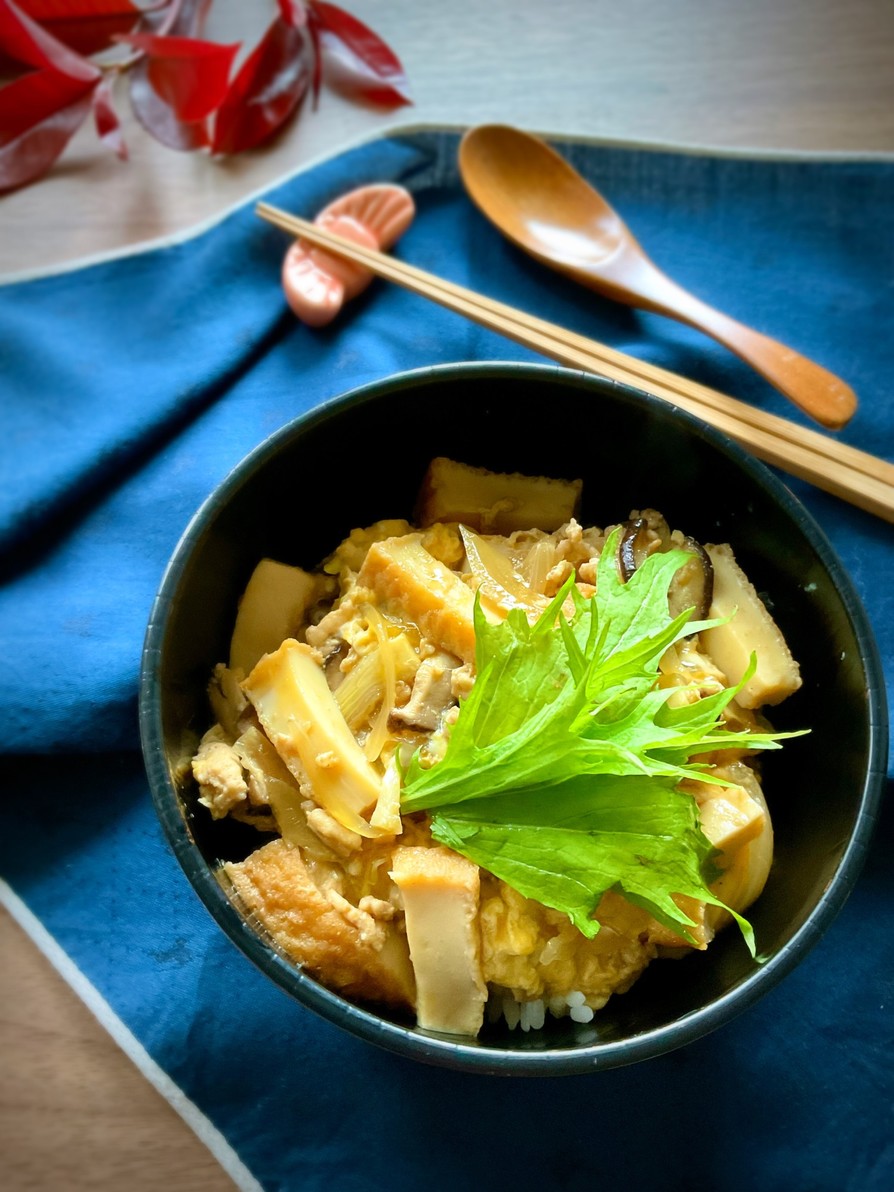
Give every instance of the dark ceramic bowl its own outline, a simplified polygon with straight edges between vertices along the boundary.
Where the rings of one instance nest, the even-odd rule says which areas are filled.
[[[824,535],[798,501],[770,471],[700,422],[644,394],[611,382],[547,366],[490,363],[445,366],[402,374],[356,390],[291,423],[252,452],[207,500],[188,527],[166,571],[148,629],[142,679],[141,718],[145,758],[158,815],[185,873],[222,929],[251,960],[306,1007],[370,1042],[425,1062],[498,1074],[569,1074],[647,1059],[703,1036],[751,1005],[797,964],[843,906],[864,860],[886,771],[887,732],[884,690],[877,652],[860,600]],[[607,524],[625,518],[631,509],[652,506],[697,540],[731,542],[742,566],[767,601],[802,667],[803,689],[773,712],[776,728],[812,728],[768,761],[765,782],[775,825],[776,857],[767,888],[750,912],[760,955],[753,961],[735,930],[722,934],[708,950],[679,962],[655,962],[628,993],[614,997],[589,1025],[550,1019],[542,1030],[525,1033],[488,1025],[476,1042],[431,1035],[348,1002],[301,972],[245,916],[216,872],[219,861],[241,858],[260,842],[253,829],[209,818],[195,803],[195,790],[183,754],[185,734],[202,732],[210,720],[205,691],[212,666],[226,655],[238,597],[255,563],[264,555],[312,568],[356,525],[399,516],[411,518],[415,495],[429,459],[439,454],[499,470],[584,478],[583,523]]]

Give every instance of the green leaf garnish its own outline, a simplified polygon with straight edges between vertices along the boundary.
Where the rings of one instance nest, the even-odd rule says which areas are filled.
[[[620,530],[609,536],[597,567],[597,592],[588,601],[578,592],[572,575],[533,626],[519,608],[499,624],[489,624],[476,600],[476,682],[461,708],[442,760],[427,767],[417,752],[404,775],[401,812],[431,811],[433,837],[482,866],[526,896],[565,913],[589,939],[599,930],[593,913],[604,892],[615,888],[687,940],[693,923],[672,897],[682,895],[723,906],[708,890],[714,849],[699,828],[696,801],[677,786],[684,777],[716,782],[705,763],[691,760],[719,748],[775,749],[786,734],[739,732],[723,728],[722,712],[751,674],[754,663],[739,685],[678,708],[666,706],[672,690],[657,688],[659,660],[671,644],[716,622],[692,622],[692,609],[673,619],[668,612],[667,592],[674,574],[691,556],[680,550],[652,554],[624,584],[614,563]],[[736,916],[750,949],[755,950],[750,924]]]

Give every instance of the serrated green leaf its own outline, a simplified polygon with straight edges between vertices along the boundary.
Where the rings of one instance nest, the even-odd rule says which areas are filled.
[[[668,590],[673,576],[690,556],[678,550],[652,554],[624,584],[615,565],[619,530],[608,537],[597,567],[597,593],[584,600],[571,577],[533,625],[518,608],[501,623],[489,624],[476,600],[476,681],[459,714],[442,760],[427,769],[417,754],[403,779],[402,811],[431,811],[434,838],[483,866],[527,896],[566,913],[586,936],[599,930],[592,913],[605,890],[616,889],[687,939],[690,922],[673,895],[717,903],[706,886],[712,848],[698,827],[696,802],[676,788],[683,778],[712,779],[703,763],[692,759],[718,748],[772,749],[785,734],[734,733],[723,726],[722,713],[741,685],[679,707],[668,707],[671,690],[658,688],[658,664],[665,651],[683,636],[718,622],[691,622],[691,610],[673,619],[668,612]],[[753,943],[748,922],[736,916],[751,947]]]

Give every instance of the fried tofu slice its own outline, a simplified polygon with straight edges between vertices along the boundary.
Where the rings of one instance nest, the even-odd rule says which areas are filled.
[[[421,1028],[444,1033],[476,1036],[482,1026],[487,990],[482,976],[480,934],[477,920],[480,888],[478,866],[448,848],[405,846],[395,849],[391,876],[400,891],[405,913],[407,937],[417,986],[417,1021]]]
[[[358,579],[360,585],[373,591],[385,609],[394,609],[415,623],[426,638],[444,650],[467,662],[473,662],[475,654],[474,594],[458,575],[428,552],[415,537],[398,537],[375,543],[369,549]]]
[[[376,919],[338,896],[316,885],[299,849],[278,838],[258,849],[242,862],[229,862],[222,867],[247,909],[254,915],[282,950],[313,976],[349,998],[412,1009],[415,1001],[415,984],[406,938],[394,923]]]
[[[431,462],[423,480],[417,512],[418,524],[425,526],[438,522],[461,522],[481,532],[506,535],[518,530],[540,529],[549,532],[556,530],[576,514],[580,502],[582,482],[510,473],[498,473],[439,457]]]

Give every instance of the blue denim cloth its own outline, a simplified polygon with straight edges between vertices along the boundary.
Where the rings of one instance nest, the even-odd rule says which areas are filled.
[[[0,651],[5,673],[0,699],[6,794],[0,814],[0,872],[163,1068],[218,1127],[265,1188],[364,1192],[467,1187],[485,1179],[491,1188],[877,1190],[894,1187],[894,1030],[892,814],[887,808],[858,888],[825,938],[784,982],[738,1020],[682,1051],[635,1067],[556,1081],[510,1080],[427,1069],[366,1045],[302,1009],[254,969],[215,928],[170,854],[154,818],[138,751],[136,700],[140,650],[150,606],[166,561],[195,508],[248,450],[292,417],[358,384],[408,368],[446,361],[537,358],[534,354],[395,287],[377,282],[328,329],[314,332],[293,319],[278,287],[283,235],[257,220],[249,204],[204,233],[171,246],[0,289]],[[576,144],[558,146],[618,207],[657,263],[706,300],[814,358],[853,384],[862,404],[842,439],[894,460],[894,163],[743,158]],[[268,200],[310,216],[335,195],[364,182],[395,180],[414,190],[419,212],[398,254],[425,268],[793,419],[807,421],[746,365],[694,330],[609,303],[544,269],[509,245],[468,203],[457,177],[455,135],[422,131],[368,143],[273,188]],[[884,658],[890,698],[894,667],[894,534],[890,526],[792,479],[788,481],[834,542],[864,601]]]

